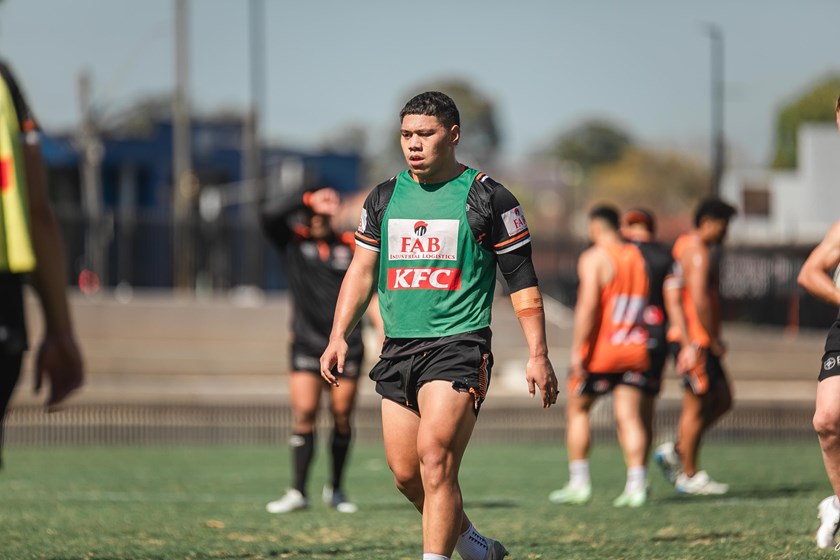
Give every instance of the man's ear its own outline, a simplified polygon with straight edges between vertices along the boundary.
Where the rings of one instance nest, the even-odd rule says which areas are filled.
[[[460,140],[460,125],[453,125],[449,131],[450,135],[450,141],[453,146],[457,146]]]

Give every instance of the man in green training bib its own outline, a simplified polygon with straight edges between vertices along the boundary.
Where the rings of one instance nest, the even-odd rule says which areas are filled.
[[[519,203],[507,189],[484,174],[458,163],[454,152],[460,138],[460,117],[453,100],[441,92],[426,92],[411,98],[400,113],[401,146],[409,168],[375,188],[366,199],[356,235],[357,249],[341,287],[328,347],[321,358],[321,375],[331,384],[339,383],[333,369],[342,372],[349,347],[345,341],[377,290],[386,336],[380,361],[369,373],[382,397],[382,421],[386,456],[397,486],[422,515],[424,560],[448,560],[455,549],[466,560],[495,560],[508,555],[503,544],[479,534],[465,514],[458,479],[459,467],[489,385],[492,364],[490,319],[497,265],[505,277],[529,350],[525,376],[532,397],[539,388],[544,409],[553,405],[557,397],[557,381],[547,354],[542,299],[531,259],[530,233]]]

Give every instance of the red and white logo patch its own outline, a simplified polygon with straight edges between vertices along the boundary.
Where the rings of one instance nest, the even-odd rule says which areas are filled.
[[[436,260],[457,260],[458,235],[459,221],[450,219],[440,220],[396,219],[388,219],[388,260],[415,260],[419,259]]]
[[[521,232],[526,230],[528,226],[520,205],[516,207],[503,213],[501,216],[507,232],[508,236],[512,237]]]
[[[417,289],[424,290],[444,290],[451,291],[460,289],[461,271],[455,268],[433,268],[396,268],[388,269],[388,290],[395,290]]]

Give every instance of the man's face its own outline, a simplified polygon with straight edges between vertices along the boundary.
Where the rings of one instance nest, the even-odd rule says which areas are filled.
[[[729,219],[725,219],[706,217],[701,223],[701,235],[705,241],[714,244],[719,244],[723,242],[727,234],[729,222]]]
[[[454,150],[459,140],[460,128],[456,125],[447,130],[437,117],[422,115],[405,115],[402,121],[400,130],[402,150],[410,171],[422,182],[435,182],[444,180],[449,177],[440,177],[441,171],[448,172],[447,165],[454,161]]]

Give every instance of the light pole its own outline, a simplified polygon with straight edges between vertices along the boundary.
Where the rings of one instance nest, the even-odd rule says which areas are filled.
[[[724,107],[724,37],[720,26],[714,23],[710,23],[706,26],[710,41],[711,127],[711,196],[718,197],[720,192],[720,185],[725,163]]]

